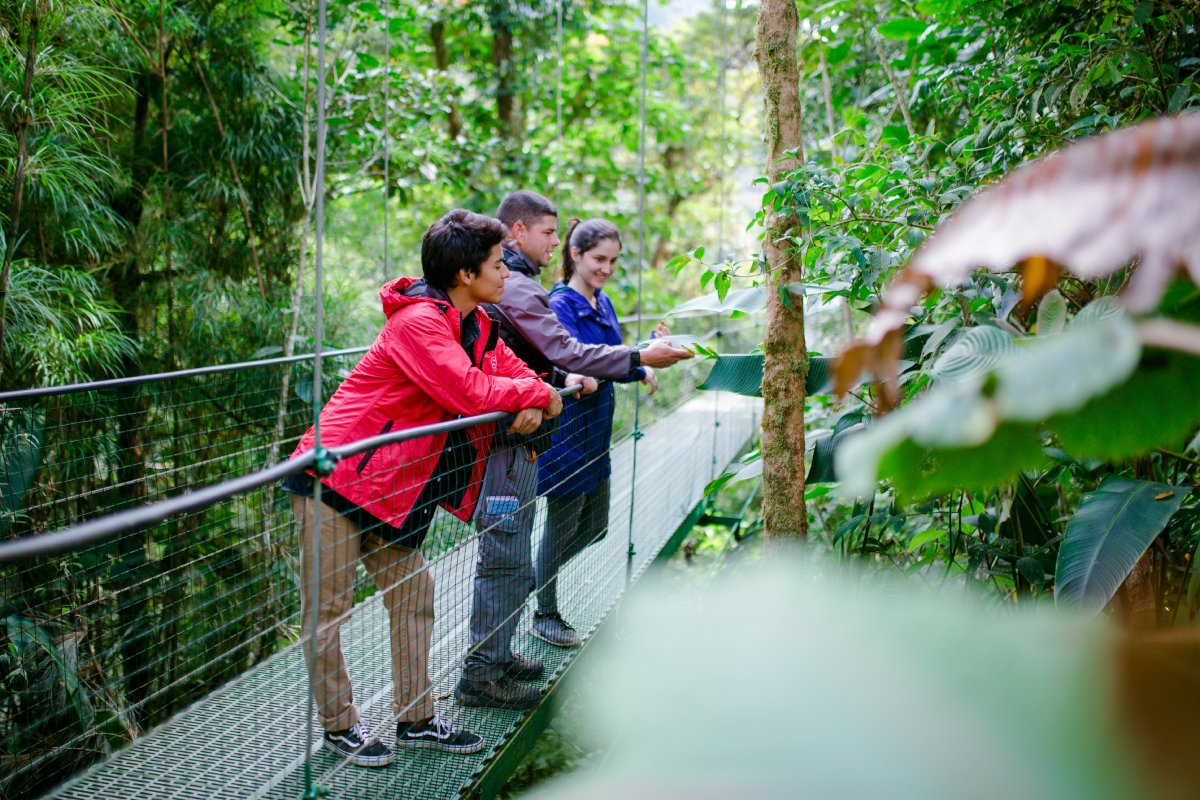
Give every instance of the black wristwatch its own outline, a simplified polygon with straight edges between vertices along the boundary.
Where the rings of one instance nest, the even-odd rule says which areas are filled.
[[[630,369],[631,371],[640,367],[641,365],[641,359],[640,350],[636,348],[630,348]]]

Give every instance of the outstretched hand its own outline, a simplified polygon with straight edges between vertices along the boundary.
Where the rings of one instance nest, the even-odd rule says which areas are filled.
[[[654,368],[669,367],[683,360],[694,358],[694,353],[684,349],[675,347],[668,341],[664,339],[656,339],[640,352],[640,361],[642,365]]]

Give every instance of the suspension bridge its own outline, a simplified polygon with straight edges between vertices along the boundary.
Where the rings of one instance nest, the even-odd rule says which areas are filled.
[[[618,393],[609,534],[570,562],[559,576],[560,611],[580,630],[584,645],[576,651],[551,647],[528,635],[533,601],[525,606],[513,647],[546,663],[541,704],[530,712],[457,707],[449,696],[469,649],[467,625],[479,533],[442,512],[436,518],[426,547],[436,587],[436,622],[429,668],[438,711],[486,737],[486,750],[470,756],[404,750],[385,771],[354,768],[319,747],[321,734],[309,716],[307,675],[297,636],[300,626],[294,556],[296,533],[283,493],[256,476],[277,478],[287,463],[202,487],[188,474],[221,463],[246,466],[268,454],[279,377],[311,363],[297,357],[239,366],[236,370],[195,370],[140,383],[137,418],[143,458],[159,469],[141,482],[163,490],[150,503],[0,545],[8,632],[46,691],[18,690],[0,718],[9,754],[0,783],[5,797],[118,798],[299,798],[319,788],[332,797],[426,798],[494,795],[551,718],[560,683],[629,588],[655,560],[668,556],[707,510],[703,490],[750,442],[758,428],[758,399],[720,393],[688,393],[697,376],[682,374],[658,405],[646,406],[644,426],[632,420],[635,390]],[[122,469],[110,468],[107,481],[69,467],[74,435],[101,435],[127,383],[116,381],[59,392],[43,390],[0,396],[10,411],[21,405],[42,420],[40,460],[59,466],[61,495],[31,502],[25,511],[35,519],[72,520],[87,506],[110,510],[122,490]],[[388,742],[393,724],[386,612],[376,594],[360,601],[342,627],[347,659],[363,716]],[[204,418],[223,431],[231,400],[237,400],[244,427],[219,436],[170,437],[182,417]],[[335,379],[360,351],[341,351],[327,357]],[[302,410],[287,413],[289,442],[305,422]],[[534,546],[546,530],[546,505],[538,503]],[[43,719],[31,723],[24,704],[42,704]]]

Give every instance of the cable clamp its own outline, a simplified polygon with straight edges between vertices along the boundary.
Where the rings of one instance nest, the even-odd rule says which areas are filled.
[[[635,429],[632,434],[634,441],[637,441],[644,437],[644,432],[639,429]]]
[[[326,448],[321,447],[316,449],[314,456],[314,468],[318,475],[322,477],[327,477],[333,473],[339,460],[338,457]]]

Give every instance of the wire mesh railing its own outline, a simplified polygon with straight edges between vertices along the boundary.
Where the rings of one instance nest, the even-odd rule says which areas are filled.
[[[301,640],[300,525],[305,503],[273,481],[252,485],[256,471],[291,452],[311,404],[311,359],[299,358],[68,392],[10,393],[1,397],[4,539],[40,534],[83,522],[108,523],[110,512],[153,513],[155,502],[203,487],[214,499],[59,554],[25,558],[0,565],[4,607],[0,664],[0,797],[34,797]],[[325,567],[340,564],[353,605],[333,615],[369,619],[378,667],[387,673],[388,650],[402,653],[392,664],[396,684],[424,686],[400,693],[385,720],[388,725],[431,709],[435,695],[453,691],[465,660],[498,647],[523,613],[525,630],[533,626],[519,585],[520,604],[477,609],[480,549],[496,545],[498,520],[437,509],[438,492],[482,493],[482,467],[441,481],[436,491],[412,494],[445,454],[490,448],[494,421],[464,429],[422,456],[398,459],[385,482],[389,493],[407,493],[430,507],[421,549],[405,565],[367,555],[368,572],[321,546]],[[609,386],[613,435],[568,471],[543,468],[542,483],[490,497],[518,497],[517,507],[491,505],[500,517],[520,518],[527,543],[512,558],[531,565],[547,529],[590,516],[604,504],[595,500],[586,512],[569,491],[539,503],[535,498],[602,471],[613,446],[632,436],[634,391]],[[573,573],[602,584],[623,579],[624,548],[587,548],[610,527],[593,521],[572,545],[588,554],[571,562]],[[702,364],[663,371],[658,395],[642,408],[642,428],[680,407],[697,383]],[[328,354],[324,387],[330,393],[362,351]],[[584,430],[567,425],[541,463],[551,464],[576,446]],[[401,634],[382,608],[415,606],[419,612]],[[369,442],[342,449],[358,463],[371,453]],[[342,523],[347,517],[322,504],[325,523]],[[275,787],[286,796],[296,787],[294,774]],[[467,714],[463,719],[481,729],[490,717]],[[288,766],[296,753],[263,755]],[[299,703],[307,689],[281,688]],[[517,579],[503,572],[494,582],[502,588]],[[420,662],[418,640],[427,641],[424,668]],[[583,620],[595,611],[568,605]],[[242,488],[221,483],[232,475],[243,481]],[[745,332],[743,350],[754,342],[753,330]],[[395,433],[385,447],[404,448]],[[358,695],[370,704],[378,690]],[[431,616],[421,597],[433,596]],[[609,487],[614,496],[629,488]]]

